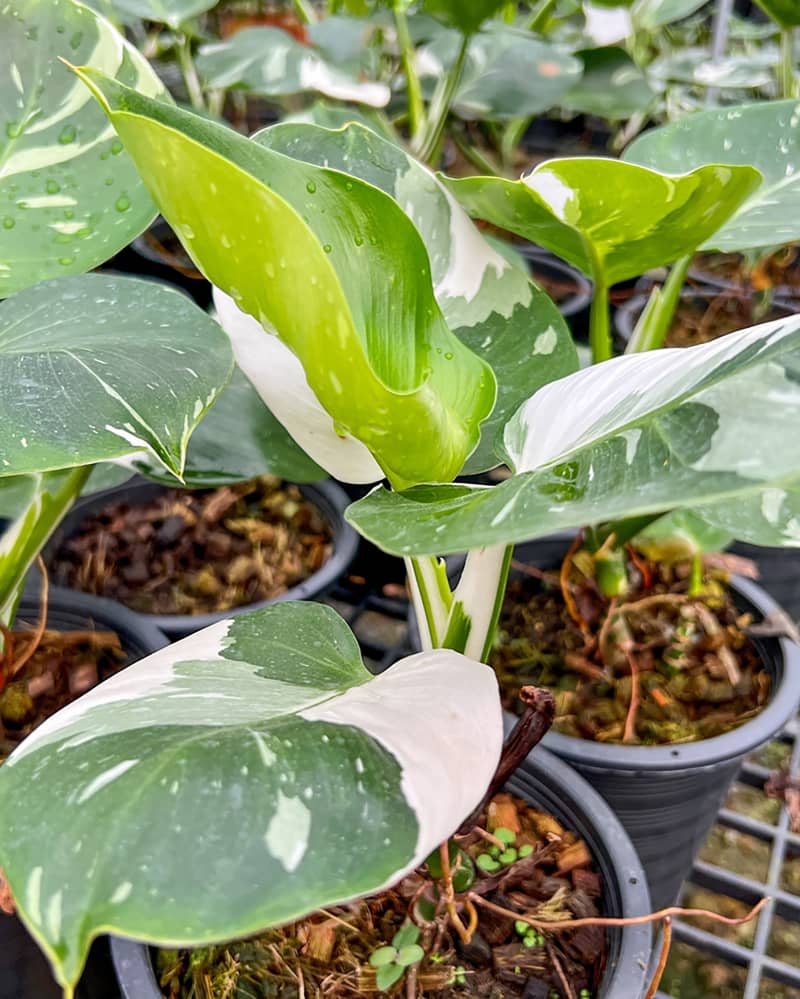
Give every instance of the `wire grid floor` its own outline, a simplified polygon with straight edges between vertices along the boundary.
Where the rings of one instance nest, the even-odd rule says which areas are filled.
[[[744,999],[773,999],[768,987],[772,983],[785,987],[779,998],[800,996],[800,945],[794,957],[796,965],[769,955],[770,941],[778,918],[796,925],[800,941],[800,897],[785,890],[783,876],[786,863],[796,857],[800,865],[800,835],[790,832],[788,808],[781,803],[777,821],[773,824],[724,807],[718,815],[717,826],[755,839],[769,846],[768,874],[764,880],[748,878],[704,860],[695,863],[690,879],[691,885],[751,906],[767,895],[772,899],[759,915],[751,948],[680,920],[673,923],[673,940],[691,947],[698,954],[747,972],[741,993],[725,991],[724,995]],[[344,616],[359,639],[366,661],[383,669],[410,652],[407,623],[408,603],[401,595],[389,596],[346,585],[334,590],[326,600]],[[778,739],[789,752],[789,770],[792,777],[800,778],[800,727],[796,721]],[[761,793],[770,774],[769,769],[752,760],[745,763],[736,781]],[[671,992],[659,991],[656,999],[716,999],[722,992],[693,992],[680,989]]]

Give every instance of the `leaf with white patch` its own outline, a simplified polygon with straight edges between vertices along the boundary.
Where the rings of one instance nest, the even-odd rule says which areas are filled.
[[[652,268],[671,262],[690,252],[718,230],[762,180],[754,167],[704,165],[685,173],[671,174],[608,158],[582,157],[548,160],[517,181],[493,177],[476,177],[444,181],[472,216],[483,219],[544,246],[590,275],[599,273],[611,284],[637,276]]]
[[[260,95],[275,97],[316,91],[336,99],[380,107],[386,106],[390,98],[390,90],[385,83],[365,81],[327,61],[321,53],[299,42],[286,32],[274,27],[251,27],[237,32],[228,39],[203,46],[197,57],[197,67],[206,88],[239,87]]]
[[[564,320],[547,295],[529,280],[526,270],[515,267],[483,236],[440,180],[399,146],[357,125],[334,132],[292,124],[279,124],[254,135],[254,141],[304,162],[321,164],[359,178],[379,188],[395,199],[417,228],[427,250],[437,302],[455,335],[493,368],[498,390],[494,410],[481,426],[481,443],[468,460],[464,472],[474,473],[496,466],[501,458],[496,449],[497,439],[510,416],[536,388],[577,369],[577,355]],[[322,439],[318,432],[313,440],[307,435],[300,441],[305,449]],[[287,401],[299,405],[300,394],[287,387]],[[273,392],[280,393],[283,380],[273,379]],[[340,441],[331,439],[331,446],[343,448]]]
[[[625,150],[624,158],[647,167],[664,170],[696,168],[704,164],[751,164],[761,172],[764,181],[751,192],[738,209],[717,231],[705,238],[704,248],[723,251],[738,251],[782,244],[800,239],[800,102],[789,100],[740,105],[718,110],[699,112],[683,117],[678,121],[644,133]]]
[[[607,46],[623,41],[633,34],[633,28],[630,12],[624,8],[630,5],[613,5],[611,10],[607,4],[583,2],[583,10],[585,21],[584,34],[597,46]]]
[[[189,436],[228,380],[233,365],[230,344],[219,326],[185,295],[169,286],[125,277],[97,274],[59,279],[19,293],[0,305],[0,476],[80,466],[147,451],[173,474],[181,476]]]
[[[573,374],[539,390],[506,427],[505,444],[516,474],[496,487],[430,486],[394,494],[379,489],[350,507],[346,516],[361,533],[387,551],[402,555],[444,554],[487,545],[515,543],[560,530],[681,509],[697,509],[705,520],[711,506],[733,510],[766,501],[768,510],[789,524],[791,510],[778,505],[775,490],[794,488],[800,476],[800,436],[786,432],[800,420],[800,316],[793,317],[734,333],[702,346],[625,355]],[[735,524],[740,540],[756,540],[764,519],[723,520],[721,514],[713,520],[719,527]]]
[[[0,131],[0,298],[49,278],[85,272],[114,255],[155,218],[155,207],[114,130],[85,89],[58,60],[90,60],[109,75],[150,95],[166,95],[163,86],[144,58],[101,15],[72,0],[9,0],[0,11],[0,103],[5,115]]]
[[[76,982],[93,936],[109,931],[166,946],[190,946],[241,937],[394,883],[448,836],[480,801],[496,769],[502,742],[502,716],[496,679],[490,668],[446,649],[409,656],[375,677],[364,667],[355,637],[331,608],[311,603],[284,603],[212,626],[133,665],[46,721],[25,741],[0,770],[0,812],[4,817],[0,859],[23,920],[53,962],[59,982],[69,988]]]
[[[490,367],[451,333],[435,299],[425,246],[410,220],[386,194],[356,177],[281,155],[223,126],[138,95],[89,69],[80,73],[112,119],[163,212],[202,271],[245,312],[272,328],[301,364],[309,385],[341,438],[353,438],[366,446],[383,472],[399,486],[425,481],[446,481],[455,477],[480,439],[479,425],[495,405],[495,381]],[[259,391],[271,335],[265,331],[245,349],[237,349],[237,362]]]

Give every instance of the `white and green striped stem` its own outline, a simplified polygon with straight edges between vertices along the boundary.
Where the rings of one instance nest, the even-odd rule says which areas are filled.
[[[485,662],[490,652],[505,592],[512,553],[512,546],[496,545],[474,549],[469,552],[460,578],[455,590],[451,591],[444,561],[435,557],[406,558],[409,583],[423,649],[444,648],[460,652],[473,659]]]
[[[24,507],[8,528],[0,541],[0,621],[7,625],[12,623],[27,573],[42,548],[80,493],[91,471],[91,466],[83,466],[62,471],[46,472],[30,476],[30,493]]]

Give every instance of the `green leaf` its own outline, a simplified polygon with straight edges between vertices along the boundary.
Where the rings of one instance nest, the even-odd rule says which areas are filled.
[[[231,380],[211,410],[191,436],[183,475],[186,485],[195,488],[211,488],[248,480],[260,475],[271,474],[299,483],[320,481],[326,473],[308,457],[264,404],[250,382],[239,369],[235,368]],[[138,457],[134,463],[136,470],[152,479],[170,484],[175,482],[159,465]]]
[[[309,92],[318,92],[337,99],[381,107],[389,103],[390,91],[386,84],[361,81],[356,74],[349,74],[326,60],[320,53],[297,41],[288,33],[273,27],[251,27],[237,32],[228,39],[202,46],[195,62],[206,88],[222,88],[241,87],[258,94],[274,97]]]
[[[305,162],[322,164],[354,175],[386,192],[401,206],[417,228],[427,249],[436,299],[449,325],[462,342],[493,368],[497,384],[497,400],[493,411],[481,426],[481,442],[467,462],[464,472],[475,473],[496,466],[501,459],[495,446],[502,429],[515,410],[538,387],[577,369],[577,357],[565,322],[548,297],[530,281],[526,270],[518,270],[479,233],[444,185],[400,147],[356,126],[337,132],[292,125],[276,125],[255,135],[255,141]]]
[[[372,967],[381,968],[387,965],[394,963],[398,953],[397,949],[393,946],[386,946],[376,949],[370,956],[369,963]]]
[[[76,983],[92,937],[108,931],[167,946],[192,946],[239,937],[395,883],[447,837],[480,801],[497,765],[502,743],[502,714],[493,671],[448,649],[409,656],[375,677],[363,665],[355,637],[334,611],[320,604],[287,602],[214,625],[131,666],[42,724],[0,768],[0,813],[4,816],[0,860],[24,922],[48,954],[62,986]]]
[[[708,0],[636,0],[632,8],[632,18],[638,29],[644,31],[652,31],[687,17],[694,13],[707,4]]]
[[[774,79],[773,67],[776,63],[777,49],[765,46],[760,52],[728,55],[716,62],[709,60],[708,48],[697,46],[670,52],[652,62],[647,69],[651,81],[661,81],[662,85],[669,81],[689,84],[693,86],[735,90],[760,88],[772,84]]]
[[[422,960],[425,953],[422,947],[417,944],[410,944],[399,949],[396,960],[397,964],[404,968],[416,963]]]
[[[142,56],[102,17],[73,0],[9,0],[0,13],[0,106],[4,111],[0,132],[0,298],[49,278],[87,271],[115,254],[154,219],[156,212],[148,193],[112,127],[82,86],[57,59],[92,60],[108,74],[150,95],[166,95],[163,86]]]
[[[759,171],[747,166],[732,167],[702,166],[684,174],[670,174],[607,158],[582,157],[547,160],[518,181],[492,177],[446,179],[446,183],[472,217],[481,218],[542,245],[590,275],[595,271],[605,275],[608,284],[639,276],[651,268],[671,262],[693,250],[719,228],[761,181]]]
[[[400,951],[417,943],[420,935],[420,930],[412,921],[407,920],[397,932],[394,936],[392,941],[393,947]]]
[[[538,114],[555,106],[561,97],[580,78],[581,64],[579,60],[532,36],[528,32],[505,25],[497,25],[474,36],[470,42],[467,59],[453,104],[455,112],[465,119],[508,120]],[[454,63],[458,49],[458,36],[449,31],[419,50],[420,73],[424,77],[438,78]]]
[[[378,111],[359,109],[331,103],[324,100],[318,100],[305,110],[282,117],[282,123],[296,123],[313,124],[329,129],[339,129],[351,123],[356,122],[397,144],[401,144],[401,139],[384,115]]]
[[[229,293],[241,309],[272,327],[302,365],[309,386],[340,434],[363,443],[395,484],[452,479],[479,440],[479,424],[494,406],[495,386],[491,370],[450,332],[435,301],[425,247],[409,219],[382,191],[335,170],[308,165],[269,150],[227,128],[137,94],[90,70],[80,71],[109,114],[146,179],[161,210],[209,280]],[[239,366],[256,382],[253,367],[269,371],[271,337],[266,333],[235,346]]]
[[[740,105],[722,110],[697,112],[668,125],[644,133],[627,148],[624,154],[626,160],[660,170],[692,169],[710,163],[731,165],[746,163],[758,168],[764,179],[726,223],[715,233],[704,238],[703,248],[724,251],[739,251],[777,245],[800,239],[800,103],[792,100]]]
[[[506,5],[507,0],[421,0],[419,7],[420,11],[433,16],[444,23],[457,29],[463,34],[468,35],[477,31],[483,22],[494,16],[500,9]]]
[[[754,544],[777,547],[800,547],[800,477],[792,482],[785,482],[752,495],[697,508],[697,513],[709,526],[734,538],[741,538]]]
[[[686,559],[709,552],[717,552],[727,547],[733,539],[732,535],[713,526],[692,510],[679,510],[656,520],[634,538],[634,544],[650,558],[665,562]]]
[[[188,21],[209,10],[216,6],[217,0],[112,0],[114,9],[126,20],[133,18],[167,25],[173,29],[177,29]]]
[[[764,502],[775,523],[786,515],[777,500],[800,480],[800,436],[786,433],[800,410],[800,315],[731,334],[707,345],[626,355],[573,374],[538,391],[506,428],[505,443],[516,474],[496,487],[422,486],[398,495],[379,489],[349,508],[347,518],[364,536],[389,552],[405,555],[445,554],[488,545],[516,543],[564,529],[679,509],[696,509],[707,520],[706,506]],[[750,540],[750,525],[742,518],[735,533],[742,540]],[[753,526],[753,532],[763,529],[763,516]]]
[[[611,120],[622,120],[647,109],[655,97],[655,93],[644,74],[623,49],[615,46],[582,50],[575,53],[583,62],[583,75],[559,100],[560,107],[577,113],[592,114]]]
[[[382,966],[377,970],[376,979],[376,986],[382,991],[386,991],[402,978],[406,969],[395,963],[386,965]]]
[[[800,26],[800,6],[796,0],[755,0],[759,7],[773,20],[784,29]]]
[[[5,386],[0,403],[0,476],[80,466],[148,451],[173,474],[181,476],[189,436],[231,375],[231,349],[223,330],[185,295],[169,286],[123,277],[98,274],[59,279],[18,294],[0,304],[0,381]]]

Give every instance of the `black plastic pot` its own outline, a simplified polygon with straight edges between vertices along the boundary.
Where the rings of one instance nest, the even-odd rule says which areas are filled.
[[[125,650],[133,662],[167,645],[167,639],[153,624],[141,621],[138,616],[115,602],[57,587],[50,587],[48,603],[48,628],[67,631],[96,626],[102,630],[112,630],[117,633]],[[0,999],[61,999],[62,991],[55,983],[48,962],[19,919],[0,915]],[[77,991],[77,999],[114,999],[117,993],[106,939],[99,940],[93,946],[88,964]],[[17,614],[17,620],[34,623],[38,620],[39,604],[33,588],[24,596]]]
[[[604,744],[551,732],[544,737],[543,744],[578,770],[605,799],[626,830],[638,852],[647,875],[654,909],[674,904],[695,857],[712,826],[745,757],[777,734],[796,714],[800,700],[800,648],[786,638],[752,638],[774,686],[768,704],[757,716],[723,735],[693,743],[647,747]],[[517,547],[515,559],[544,569],[559,565],[572,536],[556,535]],[[731,585],[737,607],[752,613],[757,622],[779,606],[764,590],[750,581],[735,576]]]
[[[582,837],[591,851],[603,882],[603,913],[609,915],[627,917],[642,915],[650,911],[650,902],[643,870],[627,835],[606,804],[574,770],[539,747],[529,757],[507,785],[508,789],[551,814],[562,824]],[[647,924],[608,930],[608,963],[603,981],[596,999],[640,999],[646,989],[651,951],[651,929]],[[111,938],[111,952],[123,999],[163,999],[153,971],[150,950],[146,945],[120,938]],[[514,719],[507,719],[507,728],[514,724]]]
[[[592,299],[592,286],[588,279],[578,270],[566,262],[561,260],[547,250],[528,242],[514,242],[513,247],[527,261],[532,279],[542,285],[544,291],[555,285],[563,286],[570,290],[568,295],[556,304],[560,312],[567,322],[572,332],[577,336],[588,336],[589,313]]]
[[[617,334],[626,345],[630,341],[636,325],[647,303],[649,295],[644,293],[635,295],[617,308],[614,314],[614,323]],[[725,287],[713,287],[687,288],[681,292],[681,300],[702,302],[709,304],[726,291]],[[772,303],[772,309],[786,316],[793,314],[796,310],[795,306],[783,298],[775,297]],[[736,300],[745,300],[743,295],[731,287],[731,297]],[[764,319],[756,322],[768,321]]]
[[[315,573],[277,598],[261,601],[225,611],[194,615],[169,615],[147,614],[129,610],[137,619],[157,627],[173,640],[185,636],[229,617],[279,601],[315,599],[331,589],[352,563],[358,549],[358,535],[344,519],[344,512],[349,503],[348,497],[336,483],[327,480],[316,484],[298,486],[304,497],[322,513],[331,530],[333,550],[327,562]],[[46,546],[44,556],[48,564],[63,541],[75,534],[85,518],[99,511],[109,503],[125,501],[133,505],[146,502],[166,491],[168,487],[136,478],[126,483],[79,499]]]

